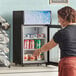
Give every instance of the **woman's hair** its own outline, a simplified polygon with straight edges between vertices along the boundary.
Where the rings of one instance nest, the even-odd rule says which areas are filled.
[[[69,22],[76,23],[76,10],[75,10],[72,8],[68,6],[62,8],[58,11],[58,15],[62,18],[64,19],[62,20],[65,20]]]

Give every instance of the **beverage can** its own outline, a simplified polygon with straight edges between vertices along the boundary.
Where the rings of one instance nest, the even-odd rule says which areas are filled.
[[[27,38],[31,38],[31,34],[27,33],[29,34],[25,34],[26,39]]]
[[[27,61],[28,61],[29,57],[27,53],[24,57],[24,60]]]
[[[41,34],[37,34],[37,37],[40,38],[41,38]]]
[[[41,34],[41,38],[45,38],[45,34]]]
[[[37,38],[37,34],[34,34],[34,38]]]
[[[26,34],[24,36],[26,39],[28,35]]]
[[[44,54],[42,52],[40,55],[42,60],[44,60]]]
[[[34,38],[34,34],[30,34],[32,35],[29,37]]]
[[[35,43],[35,48],[37,49],[41,48],[41,40],[36,40]]]
[[[35,60],[35,57],[32,55],[30,55],[30,60],[33,61]]]
[[[37,55],[37,60],[44,60],[44,54],[42,52],[38,57]]]
[[[27,40],[24,40],[24,49],[28,48],[27,47]]]
[[[27,40],[27,49],[30,49],[30,42],[31,41]]]
[[[30,49],[34,49],[34,44],[35,46],[34,40],[30,40]]]
[[[41,55],[37,56],[37,60],[42,60],[41,56],[39,56]]]
[[[35,45],[34,47],[36,50],[36,46],[37,40],[33,40],[35,41]]]
[[[29,40],[24,40],[24,49],[29,49],[30,47],[30,45]]]

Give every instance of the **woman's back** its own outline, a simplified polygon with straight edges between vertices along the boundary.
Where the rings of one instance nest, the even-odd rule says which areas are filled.
[[[61,30],[56,33],[53,39],[58,43],[59,43],[59,46],[61,50],[61,58],[65,57],[76,56],[76,26],[74,25],[70,25]]]

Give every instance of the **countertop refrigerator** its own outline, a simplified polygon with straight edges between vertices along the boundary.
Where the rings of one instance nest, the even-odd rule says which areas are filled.
[[[40,47],[45,44],[52,39],[53,36],[56,32],[57,31],[61,28],[60,27],[59,25],[51,25],[51,12],[49,11],[40,11],[36,12],[36,14],[33,12],[31,12],[33,14],[29,14],[31,13],[26,11],[14,11],[13,14],[13,61],[15,64],[19,64],[34,63],[45,63],[50,64],[52,62],[58,63],[60,58],[60,53],[59,48],[58,46],[50,50],[48,51],[50,52],[44,52],[46,53],[41,55],[43,55],[43,59],[41,60],[42,59],[37,59],[36,57],[36,61],[32,56],[33,52],[38,48],[28,49],[27,50],[24,46],[24,42],[31,40],[32,40],[33,43],[35,39],[35,41],[38,40],[41,42]],[[37,36],[34,38],[26,38],[27,37],[31,36],[29,35],[34,36],[32,35]],[[44,36],[42,35],[46,35],[42,38],[36,38],[37,37],[38,34],[38,37],[41,35]],[[32,59],[29,58],[32,57]],[[33,44],[35,45],[34,42]],[[30,54],[28,55],[25,54]],[[29,57],[28,59],[26,58]],[[25,36],[26,34],[26,37]]]
[[[50,52],[45,52],[41,53],[38,57],[34,57],[33,54],[35,50],[40,48],[45,44],[50,41],[55,33],[56,32],[61,28],[59,26],[51,25],[46,25],[40,24],[42,25],[36,24],[38,25],[33,24],[35,25],[22,25],[21,28],[21,47],[22,51],[21,52],[21,58],[22,64],[33,63],[42,63],[49,64],[50,62],[54,62],[58,63],[60,58],[60,52],[58,46],[57,46],[51,50],[48,51]]]

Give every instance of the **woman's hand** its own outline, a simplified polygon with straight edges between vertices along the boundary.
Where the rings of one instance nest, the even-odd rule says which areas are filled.
[[[39,49],[35,50],[35,52],[33,54],[33,56],[39,56],[41,52],[41,49]]]

